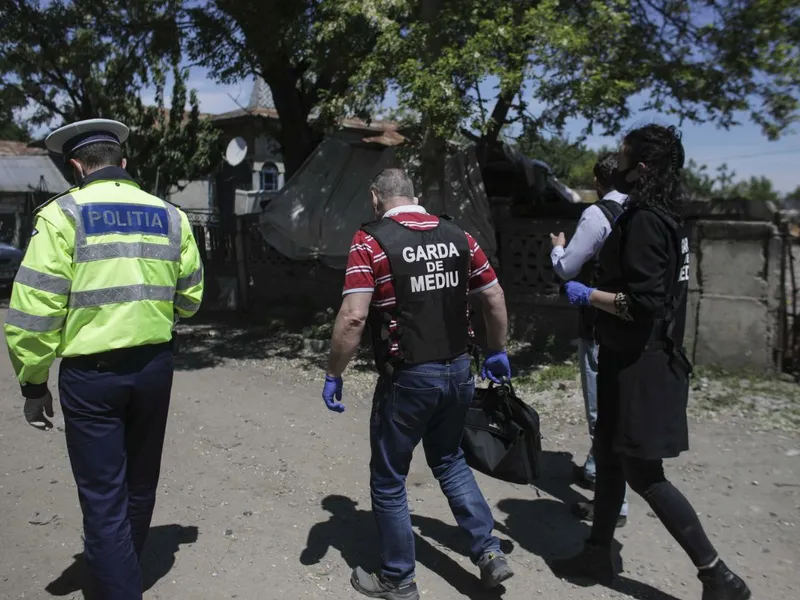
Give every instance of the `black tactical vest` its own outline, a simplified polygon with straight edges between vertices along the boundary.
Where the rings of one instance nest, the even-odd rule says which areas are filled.
[[[594,326],[598,309],[589,306],[580,308],[579,319],[579,338],[586,340],[594,340]],[[581,271],[576,279],[581,282],[590,287],[596,287],[597,283],[597,272],[599,265],[599,251],[591,260],[585,263]],[[613,200],[600,200],[595,204],[601,211],[611,226],[612,231],[617,219],[624,209],[623,205]]]
[[[389,364],[398,361],[409,365],[445,360],[457,357],[467,351],[469,342],[468,303],[467,293],[470,268],[470,248],[464,232],[447,217],[442,217],[435,228],[424,230],[412,230],[387,217],[364,225],[362,229],[376,240],[387,256],[393,277],[396,305],[392,313],[371,309],[369,320],[376,363],[380,372]],[[388,326],[393,317],[397,323],[397,328],[392,337],[399,344],[399,356],[389,358],[390,343]]]
[[[598,310],[596,333],[600,343],[618,351],[640,352],[659,343],[691,372],[691,366],[683,351],[686,316],[686,308],[690,270],[689,228],[661,211],[648,208],[637,208],[627,212],[618,220],[616,227],[601,249],[598,283],[602,290],[614,293],[624,291],[626,286],[620,262],[629,219],[635,210],[650,210],[667,223],[672,234],[669,247],[670,267],[667,272],[668,280],[672,282],[663,311],[648,321],[624,321],[613,315]]]

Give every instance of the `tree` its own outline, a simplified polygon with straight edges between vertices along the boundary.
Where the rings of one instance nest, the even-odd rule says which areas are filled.
[[[494,143],[503,125],[515,120],[529,121],[533,130],[561,132],[568,119],[583,118],[588,122],[586,133],[617,134],[630,115],[632,98],[638,93],[645,94],[644,110],[655,109],[677,120],[710,121],[727,128],[736,124],[737,116],[745,110],[772,140],[797,120],[798,105],[800,21],[795,0],[745,0],[734,2],[709,2],[698,0],[579,0],[571,3],[554,0],[422,0],[376,3],[390,6],[380,23],[376,45],[351,79],[370,89],[394,87],[401,105],[420,118],[416,139],[424,164],[436,164],[448,139],[465,124],[486,144]],[[498,81],[493,94],[487,99],[480,88],[492,76]]]
[[[0,91],[0,139],[18,141],[26,141],[30,140],[30,133],[29,128],[16,117],[15,112],[24,107],[26,103],[26,99],[15,90],[8,87],[3,87]]]
[[[515,142],[516,148],[531,158],[545,161],[551,168],[555,176],[566,185],[574,189],[594,189],[594,165],[602,153],[616,151],[616,149],[605,147],[595,150],[589,148],[582,142],[572,142],[567,138],[558,136],[542,137],[526,128]]]
[[[779,203],[781,199],[781,195],[773,187],[772,181],[766,177],[762,176],[752,176],[750,179],[741,181],[730,187],[723,189],[722,194],[726,197],[735,197],[753,200],[770,201],[775,203]]]
[[[377,7],[387,8],[393,2],[340,0],[213,0],[202,5],[189,8],[188,14],[194,33],[189,42],[190,55],[200,64],[210,69],[218,81],[226,83],[252,75],[261,76],[270,87],[280,123],[280,137],[287,177],[296,171],[320,141],[323,131],[346,113],[367,117],[380,99],[381,91],[368,82],[356,83],[350,77],[373,49],[377,32]],[[346,108],[341,104],[345,95],[350,102]]]
[[[14,0],[4,5],[0,21],[0,69],[8,93],[26,98],[33,107],[32,124],[56,126],[87,118],[113,118],[124,122],[132,129],[127,149],[132,172],[146,190],[162,195],[180,179],[191,179],[206,173],[216,150],[217,134],[209,120],[201,118],[195,92],[188,93],[189,112],[185,111],[187,73],[179,68],[181,57],[180,0],[132,0],[120,3],[109,0],[55,0],[43,5],[33,0]],[[174,75],[171,109],[165,109],[164,88],[168,71]],[[157,99],[156,106],[145,106],[141,99],[142,91],[155,85]]]
[[[788,208],[800,209],[800,185],[791,192],[787,193],[783,200],[783,205]]]
[[[560,133],[570,118],[587,119],[586,133],[616,135],[631,115],[631,101],[639,94],[646,110],[655,110],[677,121],[711,122],[731,128],[744,112],[773,140],[797,119],[798,104],[800,21],[795,0],[738,0],[732,3],[702,0],[517,0],[267,0],[257,3],[246,0],[213,0],[190,11],[195,32],[191,45],[193,56],[223,82],[258,73],[269,83],[280,118],[282,143],[289,173],[296,169],[318,141],[321,129],[347,114],[364,115],[391,90],[410,119],[406,128],[421,161],[424,191],[441,189],[447,142],[466,129],[482,150],[495,142],[506,124],[523,121],[532,131]]]

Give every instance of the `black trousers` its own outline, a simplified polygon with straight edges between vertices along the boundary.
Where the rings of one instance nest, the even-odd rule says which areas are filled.
[[[603,452],[595,448],[597,469],[595,495],[595,511],[590,541],[594,544],[607,546],[612,542],[618,517],[624,498],[626,481],[634,491],[646,500],[656,515],[698,568],[708,565],[716,559],[717,553],[704,531],[695,511],[685,496],[665,478],[662,460],[644,460],[613,453]]]
[[[595,509],[590,541],[594,544],[606,546],[612,542],[619,513],[624,500],[626,483],[648,502],[653,511],[697,567],[705,566],[717,559],[717,552],[707,537],[691,504],[665,477],[662,457],[674,456],[688,445],[685,430],[685,399],[682,387],[665,385],[655,388],[649,384],[674,379],[675,375],[664,370],[670,368],[667,360],[655,354],[631,358],[609,351],[601,346],[598,364],[598,416],[593,447],[596,463]],[[663,421],[668,414],[672,415],[671,421],[680,425],[670,428],[650,420]]]
[[[63,359],[59,376],[59,393],[65,421],[66,442],[84,519],[84,551],[95,593],[104,600],[142,600],[142,578],[139,561],[153,514],[173,377],[173,357],[169,343],[114,351],[98,355]]]

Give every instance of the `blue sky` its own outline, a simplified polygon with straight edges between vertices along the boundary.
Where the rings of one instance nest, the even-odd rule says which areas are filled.
[[[696,125],[685,123],[681,128],[688,157],[708,166],[712,176],[718,166],[725,163],[736,173],[737,179],[763,175],[772,180],[776,189],[782,192],[789,192],[800,186],[800,134],[787,132],[779,141],[769,142],[758,127],[750,123],[745,115],[741,116],[742,125],[725,131],[711,124]],[[189,85],[197,90],[203,112],[220,113],[247,105],[252,85],[250,79],[231,85],[219,85],[205,77],[206,72],[196,68],[191,73]],[[679,124],[674,120],[670,120],[656,113],[636,112],[637,102],[632,105],[634,116],[625,128],[653,120],[667,124]],[[565,132],[572,140],[577,138],[585,124],[577,119],[568,124]],[[617,139],[593,136],[587,139],[588,146],[616,145]],[[539,157],[546,161],[548,157]],[[392,98],[387,103],[394,103]]]

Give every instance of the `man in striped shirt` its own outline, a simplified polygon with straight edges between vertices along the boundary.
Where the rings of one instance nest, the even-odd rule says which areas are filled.
[[[343,304],[336,319],[323,396],[329,410],[343,412],[341,374],[357,349],[368,318],[380,377],[375,390],[370,428],[371,447],[370,480],[373,510],[379,529],[382,563],[379,573],[371,574],[358,567],[351,578],[353,586],[366,596],[391,600],[415,600],[420,597],[414,580],[415,566],[414,537],[407,505],[405,482],[414,449],[422,441],[428,464],[447,498],[457,522],[469,534],[471,558],[479,567],[484,584],[494,588],[513,574],[492,531],[495,522],[460,448],[467,411],[475,390],[468,349],[472,333],[469,327],[468,295],[475,295],[482,304],[490,350],[482,374],[495,381],[511,375],[506,351],[507,318],[503,293],[493,269],[475,240],[448,219],[431,216],[417,204],[411,180],[402,169],[386,169],[374,181],[370,190],[377,219],[357,232],[353,240],[345,280]]]

